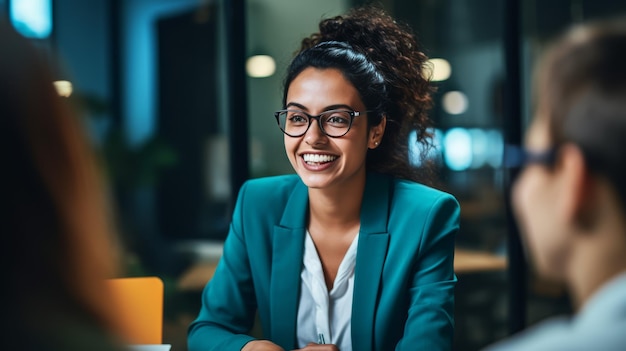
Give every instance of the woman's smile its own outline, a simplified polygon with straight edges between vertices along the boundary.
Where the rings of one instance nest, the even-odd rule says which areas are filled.
[[[332,167],[336,164],[335,161],[340,158],[335,155],[330,154],[310,153],[303,153],[301,156],[302,163],[304,168],[309,171],[313,172],[317,172],[324,171]]]
[[[327,163],[332,162],[338,158],[337,156],[328,154],[322,154],[306,153],[301,155],[304,161],[305,162],[310,165],[318,165]]]

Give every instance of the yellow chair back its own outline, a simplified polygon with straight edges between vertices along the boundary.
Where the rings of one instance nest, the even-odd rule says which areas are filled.
[[[108,282],[112,297],[112,302],[117,314],[120,318],[120,322],[123,330],[123,335],[129,344],[162,344],[163,318],[164,284],[162,280],[157,277],[131,277],[129,278],[121,278],[109,279]]]

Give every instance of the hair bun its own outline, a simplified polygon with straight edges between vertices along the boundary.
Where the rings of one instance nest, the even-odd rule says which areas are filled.
[[[357,53],[364,55],[364,59],[373,65],[376,72],[381,76],[385,89],[385,115],[388,121],[385,133],[388,137],[397,140],[399,144],[393,146],[396,150],[403,148],[402,155],[398,156],[398,161],[381,159],[373,161],[380,164],[379,169],[407,179],[412,179],[413,170],[408,168],[400,174],[397,165],[408,158],[406,148],[410,133],[417,132],[417,141],[429,147],[431,134],[428,128],[432,125],[427,113],[432,105],[431,91],[435,88],[430,84],[425,65],[428,58],[422,51],[413,32],[409,26],[397,22],[380,7],[372,5],[351,8],[346,14],[320,20],[319,31],[302,40],[302,44],[298,54],[321,43],[334,41],[344,43]],[[381,148],[377,148],[379,155]]]

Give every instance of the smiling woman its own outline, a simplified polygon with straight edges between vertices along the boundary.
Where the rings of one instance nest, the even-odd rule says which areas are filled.
[[[355,8],[346,15],[322,20],[319,31],[302,40],[302,47],[289,66],[284,86],[283,107],[275,115],[279,128],[283,131],[285,151],[296,174],[249,180],[241,188],[221,260],[204,292],[200,313],[189,329],[189,350],[360,350],[451,350],[453,336],[453,301],[456,278],[453,271],[454,237],[458,230],[459,205],[453,196],[418,183],[424,171],[410,165],[407,141],[411,131],[426,152],[431,143],[430,122],[426,114],[431,104],[429,81],[425,78],[427,61],[412,32],[376,7]],[[258,340],[248,334],[258,313],[264,340]]]
[[[292,112],[291,119],[298,116],[307,123],[299,122],[298,134],[287,133],[290,129],[285,129],[285,148],[292,167],[309,188],[328,188],[332,186],[344,192],[353,187],[355,193],[362,192],[365,179],[365,159],[368,148],[375,149],[383,135],[386,119],[381,119],[380,123],[372,128],[368,128],[367,115],[366,108],[361,101],[358,90],[344,76],[339,69],[310,67],[303,70],[291,83],[287,97],[287,107],[318,113],[325,117],[325,123],[319,118],[318,123],[311,125],[312,118],[305,111],[296,110]],[[345,122],[336,127],[328,121],[340,120]],[[345,109],[340,112],[335,112],[338,107]],[[311,161],[324,158],[325,162]],[[363,114],[361,118],[354,118]]]

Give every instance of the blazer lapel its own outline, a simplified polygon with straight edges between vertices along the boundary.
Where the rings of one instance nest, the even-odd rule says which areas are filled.
[[[351,331],[353,350],[368,351],[373,350],[374,334],[374,320],[383,267],[386,256],[389,240],[389,235],[387,231],[387,224],[389,207],[390,179],[378,174],[368,173],[361,212],[361,222],[355,271],[352,317],[352,333]]]
[[[277,344],[288,350],[294,349],[296,345],[297,306],[299,302],[300,280],[306,223],[306,218],[308,211],[308,194],[306,186],[302,183],[298,182],[286,205],[280,225],[274,226],[272,266],[270,296],[271,329],[269,333],[270,338]]]

